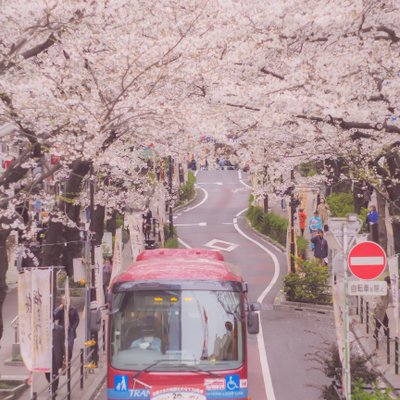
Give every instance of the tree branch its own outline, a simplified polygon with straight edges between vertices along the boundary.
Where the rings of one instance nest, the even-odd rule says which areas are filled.
[[[285,80],[285,76],[284,78],[283,76],[268,70],[264,67],[260,69],[260,71],[265,74],[268,74],[276,78],[281,80]]]

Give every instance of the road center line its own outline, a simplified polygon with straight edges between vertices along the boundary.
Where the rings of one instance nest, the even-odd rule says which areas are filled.
[[[260,322],[260,331],[257,336],[257,340],[259,351],[260,360],[262,371],[266,395],[268,400],[276,400],[273,388],[272,380],[268,362],[267,357],[261,321]],[[269,284],[257,299],[258,302],[262,303],[268,293],[272,288],[278,279],[279,275],[280,266],[277,257],[268,249],[260,243],[255,240],[244,233],[239,227],[237,223],[237,217],[247,210],[247,208],[237,214],[233,220],[234,226],[238,233],[250,241],[258,246],[264,251],[268,253],[271,257],[274,263],[274,274],[272,279]]]

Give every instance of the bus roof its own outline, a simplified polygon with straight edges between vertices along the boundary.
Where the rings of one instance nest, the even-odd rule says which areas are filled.
[[[172,249],[165,248],[161,249],[146,250],[142,252],[137,256],[136,261],[141,261],[153,259],[168,258],[201,258],[205,259],[214,260],[224,261],[224,257],[219,251],[215,250],[197,248],[187,249]]]
[[[125,271],[121,273],[113,279],[113,284],[129,281],[169,281],[173,280],[210,281],[230,281],[243,282],[242,278],[237,267],[223,261],[205,257],[201,254],[196,257],[192,252],[190,257],[186,256],[185,251],[181,249],[182,253],[178,251],[174,257],[169,251],[168,257],[158,256],[150,257],[146,259],[137,261]]]

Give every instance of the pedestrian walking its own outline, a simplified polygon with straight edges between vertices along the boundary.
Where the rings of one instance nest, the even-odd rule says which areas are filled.
[[[53,394],[57,391],[59,382],[59,372],[62,367],[65,353],[65,333],[64,328],[60,325],[55,323],[52,330],[53,337],[52,360],[52,373],[45,373],[45,377],[49,384],[53,381],[52,386],[49,385],[49,391]]]
[[[298,213],[299,225],[302,238],[304,235],[305,228],[306,226],[307,214],[305,213],[303,208],[300,208]]]
[[[367,214],[366,220],[367,226],[368,224],[369,231],[372,237],[372,241],[379,243],[378,230],[378,218],[379,218],[377,210],[375,205],[371,205]]]
[[[286,209],[286,200],[284,191],[281,188],[280,192],[281,200],[281,207],[282,211],[285,211]]]
[[[309,225],[309,230],[311,237],[312,238],[318,235],[318,231],[321,230],[322,230],[322,222],[320,217],[318,211],[315,211],[313,215],[314,216],[310,218]],[[314,244],[311,240],[311,249],[314,250]]]
[[[78,326],[80,321],[78,312],[76,308],[72,305],[70,305],[68,310],[68,319],[69,321],[67,338],[68,342],[68,361],[70,361],[72,357],[74,341],[76,337],[76,330]],[[58,324],[65,328],[65,309],[66,299],[64,295],[61,300],[61,304],[54,310],[53,316],[55,321],[58,321]]]
[[[314,257],[319,260],[320,264],[323,265],[327,265],[328,261],[328,245],[327,241],[324,237],[324,232],[321,228],[320,230],[319,228],[317,236],[311,237],[311,241],[314,245]]]
[[[387,282],[388,287],[387,294],[381,297],[377,303],[374,311],[375,317],[375,329],[373,337],[377,340],[380,329],[383,324],[383,330],[385,335],[388,336],[389,330],[388,332],[389,320],[387,313],[387,309],[390,303],[392,303],[391,284],[390,276],[386,276],[384,280]]]
[[[321,219],[322,225],[324,232],[327,232],[329,229],[328,225],[328,221],[330,214],[330,210],[329,206],[326,202],[325,198],[322,197],[319,204],[317,208],[318,213]]]

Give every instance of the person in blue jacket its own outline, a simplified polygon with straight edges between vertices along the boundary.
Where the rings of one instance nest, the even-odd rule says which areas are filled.
[[[367,224],[370,232],[372,236],[372,241],[378,243],[379,240],[378,235],[378,213],[376,209],[376,206],[372,205],[371,205],[367,214],[366,221]]]
[[[321,230],[322,230],[322,221],[319,215],[318,211],[315,211],[313,217],[310,218],[309,225],[309,231],[311,235],[312,238],[318,235],[318,231]],[[311,248],[313,251],[314,247],[314,243],[312,242],[311,242]]]

